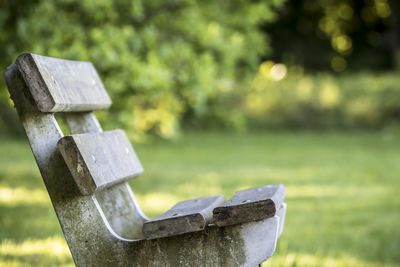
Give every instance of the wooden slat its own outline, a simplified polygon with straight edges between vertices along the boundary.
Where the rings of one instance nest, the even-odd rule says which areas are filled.
[[[63,113],[71,133],[72,134],[92,133],[103,132],[102,128],[99,122],[93,112],[71,112],[67,113]]]
[[[238,224],[273,217],[284,199],[286,192],[284,186],[280,184],[276,185],[271,185],[239,191],[227,202],[213,210],[213,215],[214,221],[217,226],[224,226]]]
[[[62,137],[58,143],[58,147],[62,155],[82,194],[87,195],[91,194],[96,191],[137,176],[144,171],[125,133],[119,129],[107,132],[99,133],[92,133],[78,134]]]
[[[88,62],[66,60],[36,55],[27,53],[19,56],[16,62],[19,69],[24,79],[39,110],[43,112],[67,112],[88,111],[108,108],[112,103],[92,63]]]
[[[98,205],[97,207],[100,213],[104,214],[107,221],[113,232],[119,236],[128,239],[143,239],[142,227],[144,222],[148,220],[141,210],[132,191],[130,186],[127,181],[115,185],[103,190],[96,191],[93,195],[92,199],[95,199]],[[93,112],[71,112],[63,114],[70,129],[71,134],[94,133],[99,133],[103,132],[102,128],[99,122]]]
[[[214,196],[183,201],[178,203],[169,210],[163,214],[150,221],[144,223],[143,228],[143,233],[146,239],[152,239],[165,237],[203,230],[207,224],[212,220],[212,209],[226,201],[223,195]]]

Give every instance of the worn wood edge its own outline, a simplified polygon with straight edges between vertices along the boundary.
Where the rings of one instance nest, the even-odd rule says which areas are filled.
[[[112,132],[117,132],[123,135],[127,142],[131,145],[125,131],[118,129],[106,132],[101,132],[83,133],[66,136],[60,139],[57,145],[76,183],[79,188],[80,192],[84,195],[90,195],[97,191],[100,191],[110,187],[126,181],[137,177],[143,173],[144,169],[133,148],[132,149],[137,159],[137,163],[139,164],[140,168],[134,175],[129,175],[125,177],[122,177],[114,181],[103,184],[97,184],[92,175],[87,163],[84,158],[80,152],[79,148],[75,140],[75,136],[84,135],[88,135],[92,134],[99,135],[106,134]]]
[[[183,234],[193,232],[204,230],[206,225],[206,220],[201,213],[195,213],[182,216],[178,216],[174,218],[169,218],[161,220],[144,222],[142,231],[145,239],[156,239],[165,237],[169,237]],[[164,225],[160,226],[163,222],[168,222],[168,226]]]
[[[24,90],[20,89],[20,91],[13,89],[16,88],[26,88],[26,84],[22,77],[22,75],[16,63],[14,63],[7,67],[4,73],[4,77],[10,94],[10,97],[13,102],[18,114],[22,118],[23,114],[30,112],[31,113],[37,112],[39,111],[31,94],[28,90]]]
[[[146,239],[151,239],[165,237],[203,230],[207,224],[212,223],[212,209],[226,201],[224,195],[216,195],[213,196],[183,201],[178,203],[163,214],[156,218],[145,223],[143,227],[143,233]],[[187,202],[191,203],[204,200],[207,199],[213,201],[201,209],[194,207],[190,208],[187,212],[193,211],[192,213],[188,213],[183,215],[179,214],[181,208],[176,208],[181,204]],[[167,217],[159,218],[169,213],[175,213]]]
[[[78,187],[80,192],[84,195],[90,195],[95,192],[97,187],[95,183],[77,146],[72,136],[65,136],[58,141],[57,146],[62,156]]]
[[[236,198],[238,193],[245,191],[257,189],[265,187],[276,187],[275,191],[272,195],[267,198],[267,194],[263,200],[269,199],[272,200],[275,204],[275,206],[279,206],[284,199],[286,195],[286,190],[283,184],[273,184],[271,185],[267,185],[259,187],[251,188],[246,189],[237,191],[230,199],[221,205],[219,206],[221,207],[225,207],[242,205],[246,203],[247,202],[243,202],[243,204],[233,205],[231,204],[232,200]],[[256,203],[254,202],[249,202],[252,203]]]
[[[33,54],[29,53],[24,53],[17,58],[16,63],[21,74],[35,101],[36,105],[41,112],[50,112],[54,108],[56,104],[54,98],[49,90],[47,85],[43,78],[33,57]]]
[[[109,108],[112,104],[111,98],[106,91],[96,70],[92,62],[69,60],[38,55],[31,53],[24,53],[17,58],[16,63],[35,101],[36,105],[41,112],[82,112],[96,110],[101,110]],[[94,74],[101,84],[105,92],[104,95],[106,102],[102,104],[78,104],[57,102],[48,85],[48,81],[44,80],[42,74],[35,59],[35,56],[39,57],[55,59],[65,62],[80,62],[90,64]],[[67,107],[72,104],[73,108]]]
[[[276,213],[278,209],[283,201],[286,195],[286,190],[283,184],[273,184],[275,185],[264,186],[259,188],[251,188],[244,190],[236,192],[234,196],[226,202],[213,210],[213,215],[214,223],[219,227],[243,223],[269,218],[273,217]],[[251,201],[246,203],[246,200],[239,204],[232,204],[233,199],[237,198],[237,194],[244,191],[251,190],[259,190],[264,187],[271,187],[271,186],[275,187],[275,191],[273,191],[271,195],[267,194],[266,193],[265,198],[257,201]]]
[[[215,224],[219,227],[226,226],[260,220],[269,218],[273,217],[276,213],[276,207],[274,202],[270,199],[266,199],[266,200],[249,203],[242,204],[240,205],[217,207],[213,210],[213,220]]]

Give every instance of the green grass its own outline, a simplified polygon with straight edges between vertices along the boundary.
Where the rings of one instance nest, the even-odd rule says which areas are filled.
[[[151,144],[134,146],[145,168],[145,175],[130,182],[139,202],[147,214],[154,216],[166,210],[176,202],[184,199],[222,193],[229,198],[237,189],[276,183],[284,183],[287,189],[287,200],[288,207],[284,232],[279,241],[276,253],[264,266],[400,266],[400,260],[400,150],[400,140],[394,133],[368,133],[364,132],[342,133],[283,132],[273,133],[229,134],[220,132],[198,133],[190,132],[176,142],[156,141]],[[0,266],[71,266],[73,263],[27,142],[2,140],[0,147]]]

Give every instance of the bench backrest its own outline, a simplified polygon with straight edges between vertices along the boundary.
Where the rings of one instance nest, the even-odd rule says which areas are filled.
[[[121,130],[115,130],[101,133],[90,133],[78,134],[62,137],[58,143],[58,147],[70,171],[82,194],[89,195],[95,192],[139,175],[144,171],[125,133]]]
[[[69,112],[90,111],[108,108],[111,104],[111,100],[106,91],[92,63],[88,62],[66,60],[48,57],[28,53],[19,56],[16,62],[39,110],[43,112]]]
[[[280,217],[275,216],[270,219],[250,222],[255,218],[251,215],[264,209],[276,211],[275,207],[283,196],[284,191],[279,186],[268,196],[260,196],[261,188],[241,192],[234,197],[213,216],[210,211],[225,201],[223,195],[180,202],[169,211],[153,220],[149,220],[141,211],[130,186],[124,181],[141,173],[142,168],[125,134],[118,130],[103,132],[101,127],[92,110],[107,108],[111,103],[94,68],[91,63],[61,60],[30,54],[23,54],[5,72],[5,79],[12,99],[17,110],[65,237],[77,266],[196,266],[200,265],[215,266],[254,266],[270,257],[275,249]],[[72,136],[64,136],[53,112],[63,112]],[[251,210],[233,221],[225,216],[241,212],[242,208]],[[221,228],[214,226],[206,227],[213,217],[216,224],[232,226]],[[238,219],[247,223],[236,225]],[[280,212],[284,215],[285,205]]]
[[[137,176],[142,173],[143,169],[125,133],[121,130],[103,132],[94,115],[91,111],[108,108],[111,104],[111,100],[106,91],[92,63],[88,62],[66,60],[48,57],[27,53],[18,57],[16,64],[27,86],[37,108],[41,112],[45,113],[62,112],[67,114],[66,119],[71,131],[72,135],[61,138],[58,143],[58,147],[81,193],[87,195]],[[89,123],[98,125],[94,127],[86,127],[87,131],[82,131],[82,126]]]

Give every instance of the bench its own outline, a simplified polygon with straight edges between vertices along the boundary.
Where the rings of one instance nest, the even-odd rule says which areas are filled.
[[[59,59],[32,54],[22,54],[5,72],[6,83],[18,113],[72,255],[76,266],[254,266],[268,259],[274,252],[277,240],[281,234],[286,210],[284,185],[271,185],[239,191],[228,201],[221,195],[181,201],[163,214],[153,219],[147,218],[141,210],[127,181],[138,176],[143,172],[143,168],[125,133],[121,130],[103,131],[92,111],[109,108],[111,101],[92,63]],[[63,114],[72,135],[64,136],[54,115],[59,112]]]

